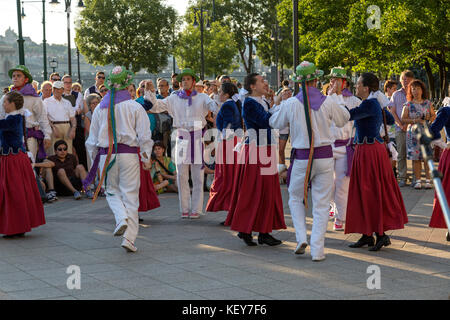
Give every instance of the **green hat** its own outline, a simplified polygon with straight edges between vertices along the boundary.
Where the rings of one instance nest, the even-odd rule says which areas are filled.
[[[295,82],[300,82],[304,80],[309,81],[317,79],[323,76],[324,72],[321,70],[317,69],[315,65],[312,63],[307,61],[303,61],[300,65],[297,66],[295,74],[291,75],[291,79]]]
[[[182,77],[188,75],[192,76],[196,82],[198,78],[192,69],[188,68],[184,68],[181,73],[177,75],[177,81],[180,82],[182,81]]]
[[[347,79],[347,77],[346,70],[342,67],[333,67],[330,72],[330,74],[325,77],[330,78],[340,78]]]
[[[13,72],[16,71],[20,71],[24,73],[25,77],[29,78],[28,83],[32,83],[33,79],[31,74],[26,66],[22,65],[17,65],[16,67],[9,70],[8,73],[10,78],[12,78]]]
[[[134,76],[134,73],[121,66],[116,66],[116,67],[112,69],[112,70],[106,78],[105,82],[105,86],[109,89],[115,88],[117,90],[121,90],[126,88],[131,84],[132,84]]]

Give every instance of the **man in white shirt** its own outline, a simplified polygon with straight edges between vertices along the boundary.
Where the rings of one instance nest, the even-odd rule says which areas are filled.
[[[173,127],[175,128],[176,140],[175,156],[177,171],[177,181],[179,189],[179,197],[181,217],[195,219],[199,218],[203,210],[203,185],[204,175],[202,131],[206,124],[205,118],[210,110],[216,115],[218,112],[218,105],[207,95],[203,93],[198,93],[194,90],[195,82],[198,78],[192,70],[188,68],[178,75],[177,79],[182,85],[182,89],[176,95],[172,95],[164,99],[156,99],[153,84],[148,81],[144,97],[152,102],[153,106],[150,111],[156,113],[167,111],[173,119]],[[191,170],[191,175],[193,184],[192,199],[191,198],[190,189],[188,181],[189,177],[189,167]],[[172,134],[172,140],[175,138]]]
[[[75,136],[76,124],[75,115],[75,111],[70,102],[62,97],[64,89],[64,84],[60,81],[55,81],[52,86],[54,95],[44,100],[44,106],[47,112],[47,116],[52,130],[52,147],[55,142],[62,139],[68,144],[68,153],[72,154],[72,142]],[[53,148],[49,148],[46,153],[51,155],[55,154]]]
[[[134,245],[139,230],[138,213],[139,203],[140,171],[138,149],[139,147],[144,170],[149,170],[151,166],[151,155],[153,144],[150,129],[150,122],[146,112],[142,106],[132,99],[127,89],[133,80],[133,73],[122,67],[115,67],[110,73],[105,84],[109,90],[105,97],[94,111],[90,127],[89,137],[86,143],[86,148],[91,157],[93,164],[87,179],[82,182],[84,186],[89,186],[99,167],[101,174],[101,178],[94,197],[94,201],[102,185],[104,186],[107,200],[110,207],[114,214],[116,222],[116,227],[113,234],[117,236],[123,235],[122,246],[127,252],[134,252],[138,249]],[[114,103],[111,108],[110,104],[112,94],[114,94]],[[109,120],[108,114],[111,114],[111,120]]]
[[[291,155],[291,165],[288,172],[289,192],[289,206],[296,233],[298,244],[295,250],[295,254],[303,254],[307,245],[307,240],[305,210],[307,203],[307,188],[310,181],[311,186],[313,223],[311,237],[311,255],[313,261],[320,261],[325,259],[324,250],[324,243],[328,220],[328,211],[331,198],[333,175],[333,154],[331,145],[334,140],[330,127],[333,121],[338,128],[344,126],[350,118],[350,114],[344,105],[340,89],[336,82],[331,88],[331,96],[324,97],[316,87],[317,80],[323,73],[310,62],[304,61],[297,68],[293,80],[297,82],[306,81],[302,85],[302,89],[297,96],[290,98],[279,105],[269,121],[270,126],[276,129],[283,129],[289,124],[293,151]],[[306,101],[304,101],[303,87],[307,90]],[[311,108],[306,109],[304,103]]]
[[[331,131],[333,135],[334,141],[332,145],[333,149],[334,169],[334,178],[332,196],[332,201],[331,205],[333,209],[330,212],[330,218],[334,218],[334,231],[340,231],[344,230],[344,223],[346,219],[346,213],[351,164],[353,153],[352,144],[353,133],[353,121],[349,121],[341,128],[332,123]],[[353,109],[361,104],[361,100],[353,95],[349,90],[344,87],[347,80],[346,70],[341,67],[334,67],[328,76],[330,79],[330,86],[335,84],[342,90],[342,94],[345,105],[348,109]]]

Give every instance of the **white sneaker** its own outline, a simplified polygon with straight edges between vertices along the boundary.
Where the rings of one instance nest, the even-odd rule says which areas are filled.
[[[125,238],[124,238],[121,245],[127,252],[136,252],[137,250],[137,249],[132,242]]]
[[[300,243],[302,242],[299,242],[294,252],[296,254],[304,254],[305,252],[305,250],[308,245],[306,242]]]
[[[119,236],[123,235],[128,226],[127,223],[127,219],[123,219],[116,227],[113,234],[115,235],[113,236]]]
[[[424,185],[425,189],[432,189],[433,187],[433,186],[430,182],[430,180],[426,180],[425,183],[425,187]]]
[[[421,189],[422,187],[420,180],[419,182],[416,182],[414,186],[414,189]]]
[[[313,255],[312,260],[312,261],[317,262],[325,260],[326,256],[325,258],[325,255],[321,256],[314,257]]]

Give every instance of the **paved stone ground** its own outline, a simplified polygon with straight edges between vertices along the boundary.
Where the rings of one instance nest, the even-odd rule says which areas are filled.
[[[450,260],[449,243],[445,239],[445,230],[427,228],[432,209],[433,191],[417,190],[407,187],[402,190],[410,221],[404,230],[390,231],[392,245],[377,252],[369,252],[367,248],[349,249],[348,244],[358,239],[359,235],[346,235],[332,230],[332,222],[328,226],[326,245],[326,260],[318,263],[312,262],[309,252],[301,256],[292,254],[296,244],[288,206],[286,185],[282,189],[287,230],[273,232],[275,236],[283,240],[283,245],[276,247],[261,246],[247,247],[229,228],[218,225],[227,217],[225,213],[209,213],[198,220],[183,220],[179,217],[177,194],[160,195],[162,207],[141,216],[144,218],[136,244],[139,249],[137,253],[127,253],[120,246],[120,237],[112,237],[113,216],[103,197],[93,204],[87,199],[77,201],[67,198],[45,205],[47,224],[34,230],[22,239],[0,239],[0,299],[213,299],[445,299],[450,299]],[[69,265],[78,265],[81,270],[81,290],[68,290],[66,283],[69,276],[66,272]],[[375,263],[381,269],[381,289],[368,290],[366,282],[369,276],[366,269]],[[308,213],[308,228],[310,232],[312,217]]]

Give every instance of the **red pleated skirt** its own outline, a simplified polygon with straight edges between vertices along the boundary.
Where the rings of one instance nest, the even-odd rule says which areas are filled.
[[[230,206],[225,225],[230,226],[232,230],[247,233],[255,232],[268,233],[278,229],[286,229],[284,218],[282,198],[277,169],[276,151],[276,147],[272,146],[259,146],[258,148],[254,142],[250,145],[246,144],[242,151],[238,154],[238,163],[235,174]],[[270,158],[270,162],[266,164],[267,159],[263,160],[259,157],[262,154]],[[273,174],[266,174],[269,172]]]
[[[206,208],[206,211],[212,212],[223,211],[228,211],[230,206],[235,174],[236,168],[237,170],[238,153],[233,151],[238,141],[238,137],[235,136],[234,139],[224,140],[219,143],[216,149],[216,162],[214,176],[214,180],[211,186],[209,198]]]
[[[140,156],[139,154],[140,174],[140,178],[139,201],[139,205],[138,212],[144,212],[160,207],[160,203],[155,190],[151,176],[149,170],[145,170],[144,171]]]
[[[381,234],[388,230],[403,229],[408,220],[406,211],[400,189],[394,176],[385,145],[378,142],[371,144],[357,144],[352,164],[348,196],[347,212],[347,216],[345,228],[345,233],[357,233],[371,235],[375,232]]]
[[[443,174],[442,185],[448,202],[450,199],[450,153],[449,149],[445,149],[441,155],[439,163],[438,170]],[[429,225],[430,227],[435,228],[447,228],[447,227],[439,201],[435,191],[433,210]]]
[[[18,154],[0,155],[0,234],[10,235],[29,232],[34,228],[45,224],[44,208],[40,196],[35,176],[28,157],[25,153],[19,152]]]

